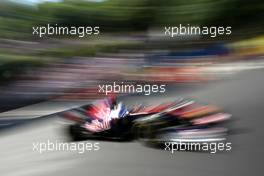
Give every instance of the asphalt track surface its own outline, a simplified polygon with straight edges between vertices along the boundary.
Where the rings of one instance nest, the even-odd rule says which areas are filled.
[[[172,155],[170,152],[158,149],[149,148],[136,141],[128,142],[84,141],[88,143],[99,142],[100,150],[96,151],[87,151],[82,154],[71,151],[52,151],[40,153],[33,151],[33,142],[62,141],[67,141],[68,139],[64,132],[65,123],[55,116],[30,124],[1,132],[0,149],[0,175],[7,176],[24,176],[41,175],[76,176],[82,175],[89,176],[99,176],[103,175],[110,176],[133,176],[137,175],[158,176],[174,175],[185,176],[189,176],[194,175],[199,176],[232,175],[236,176],[263,175],[263,169],[264,155],[263,148],[264,144],[263,139],[264,130],[263,126],[264,122],[264,70],[257,70],[240,73],[232,79],[205,85],[199,88],[191,89],[184,89],[177,91],[170,89],[166,97],[161,96],[153,97],[140,97],[134,96],[125,101],[132,103],[146,101],[159,102],[179,96],[189,97],[202,101],[218,105],[233,114],[233,120],[228,123],[232,132],[228,140],[232,142],[232,151],[228,152],[213,154],[207,153],[185,152],[176,152]]]

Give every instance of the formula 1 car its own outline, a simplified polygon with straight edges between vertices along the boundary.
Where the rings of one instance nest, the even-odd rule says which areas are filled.
[[[231,116],[230,114],[221,112],[220,108],[210,105],[203,105],[191,100],[180,98],[175,101],[156,105],[137,105],[129,107],[124,105],[122,102],[117,103],[116,98],[109,98],[78,108],[69,111],[62,114],[63,117],[74,122],[75,123],[70,125],[68,131],[73,140],[93,139],[114,140],[128,140],[137,139],[143,141],[160,143],[168,141],[177,141],[179,140],[187,142],[196,141],[218,141],[225,140],[226,130],[227,129],[218,127],[220,123],[228,120]]]

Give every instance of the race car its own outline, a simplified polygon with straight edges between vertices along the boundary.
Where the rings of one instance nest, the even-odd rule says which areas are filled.
[[[222,112],[218,107],[211,105],[203,105],[198,103],[193,100],[180,98],[174,101],[156,105],[141,105],[127,106],[120,102],[118,104],[115,98],[108,98],[82,107],[71,110],[62,114],[63,117],[74,122],[75,123],[70,125],[68,131],[73,140],[93,139],[114,140],[131,140],[135,139],[146,142],[157,143],[162,143],[168,141],[179,141],[179,140],[187,142],[196,141],[218,141],[225,140],[227,129],[218,127],[221,123],[227,121],[231,116],[230,114]]]
[[[131,130],[133,123],[134,119],[138,117],[137,115],[131,116],[126,106],[121,102],[116,104],[116,100],[112,98],[104,99],[96,102],[96,103],[83,106],[69,111],[62,114],[62,117],[74,122],[75,123],[69,126],[69,133],[73,140],[93,139],[116,140],[128,140],[132,138]]]

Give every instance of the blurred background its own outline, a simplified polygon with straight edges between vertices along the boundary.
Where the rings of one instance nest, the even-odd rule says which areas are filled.
[[[84,175],[90,174],[127,175],[132,173],[148,175],[169,175],[177,173],[181,175],[218,175],[223,174],[244,175],[251,174],[252,170],[248,170],[247,159],[250,157],[254,171],[260,171],[263,152],[261,148],[263,133],[261,126],[263,122],[263,101],[264,79],[263,75],[264,59],[264,2],[260,0],[188,0],[48,0],[0,0],[0,129],[5,129],[1,133],[1,142],[0,153],[4,155],[0,160],[0,170],[3,175],[45,175],[51,173],[70,175],[77,173]],[[172,156],[153,149],[145,149],[133,143],[124,144],[124,148],[117,143],[104,143],[100,154],[92,153],[83,156],[63,153],[46,155],[39,158],[38,154],[32,154],[31,141],[41,139],[62,138],[57,120],[40,123],[32,126],[8,128],[14,124],[25,122],[72,108],[105,97],[105,95],[98,93],[98,85],[113,81],[137,84],[167,84],[166,94],[149,96],[134,95],[124,96],[124,101],[131,103],[146,101],[161,101],[173,98],[177,96],[185,96],[216,104],[225,108],[234,115],[236,132],[252,131],[233,139],[235,147],[242,148],[235,150],[232,154],[209,157],[200,153],[182,153]],[[169,38],[164,36],[164,26],[178,26],[179,24],[197,26],[232,26],[232,34],[227,36],[223,35],[213,38],[197,35]],[[75,36],[45,36],[40,38],[32,34],[32,27],[44,26],[48,24],[62,26],[100,26],[100,35],[90,36],[82,38]],[[99,165],[107,155],[111,164],[107,165],[106,161]],[[116,156],[121,152],[123,157]],[[121,169],[114,173],[115,168]],[[57,161],[47,162],[53,159]],[[89,165],[89,171],[85,168]]]
[[[84,0],[26,0],[22,1],[10,0],[5,0],[1,2],[0,24],[0,60],[1,100],[0,111],[4,111],[54,97],[65,99],[72,98],[77,99],[98,98],[97,91],[97,86],[103,81],[148,82],[165,82],[171,84],[197,82],[206,82],[221,78],[235,71],[248,67],[261,66],[257,61],[263,54],[263,2],[256,0],[250,2],[238,0],[221,1],[199,0],[190,1],[172,0],[166,1],[136,0],[132,1],[126,0],[96,0],[92,1]],[[232,34],[227,36],[223,35],[213,38],[206,36],[189,36],[169,38],[164,36],[164,26],[178,26],[178,24],[196,26],[232,26]],[[40,38],[33,34],[32,27],[47,26],[47,24],[62,26],[100,26],[100,35],[81,37],[69,35],[61,36],[51,35]]]

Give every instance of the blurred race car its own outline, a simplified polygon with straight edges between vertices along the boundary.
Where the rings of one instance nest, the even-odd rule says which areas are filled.
[[[62,114],[62,117],[75,122],[69,126],[69,133],[73,140],[93,139],[116,140],[128,140],[137,139],[145,142],[160,143],[171,141],[173,142],[178,141],[190,142],[194,141],[199,142],[209,142],[225,140],[227,129],[218,126],[223,122],[229,119],[231,115],[223,112],[215,106],[209,105],[203,105],[192,100],[180,98],[175,101],[156,105],[136,105],[128,107],[121,102],[117,103],[116,98],[109,98],[75,109],[71,110]]]

